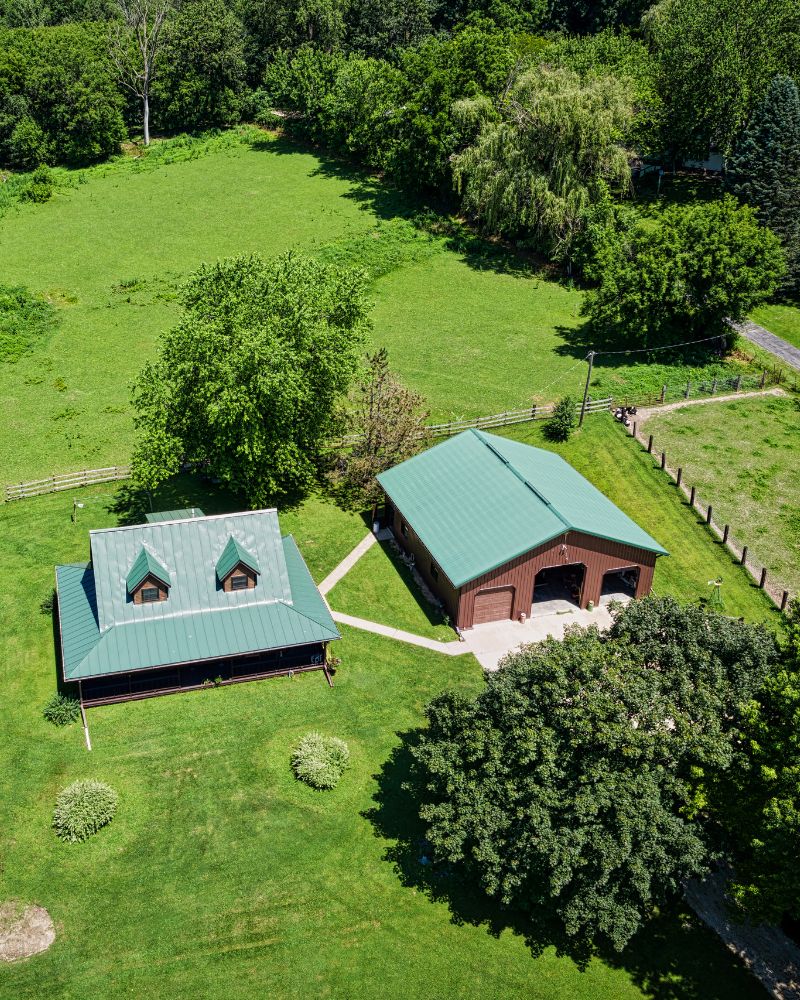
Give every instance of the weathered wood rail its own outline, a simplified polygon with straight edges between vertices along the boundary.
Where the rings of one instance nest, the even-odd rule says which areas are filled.
[[[6,502],[57,492],[73,489],[79,487],[127,479],[130,475],[130,466],[113,466],[100,469],[87,469],[75,472],[53,475],[49,477],[18,484],[10,484],[5,486],[5,498]]]

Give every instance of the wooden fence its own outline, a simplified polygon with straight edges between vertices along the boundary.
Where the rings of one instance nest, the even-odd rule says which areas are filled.
[[[130,475],[130,466],[114,466],[100,469],[84,470],[76,472],[54,475],[47,478],[13,485],[5,485],[5,498],[6,502],[107,482],[127,479]]]
[[[780,581],[776,579],[764,563],[758,559],[751,546],[735,537],[729,524],[719,524],[714,518],[714,504],[699,496],[696,486],[687,484],[681,467],[670,466],[666,452],[658,448],[653,435],[642,431],[634,420],[629,429],[630,436],[636,439],[666,474],[665,482],[673,484],[682,492],[690,507],[698,513],[711,531],[728,550],[737,562],[748,571],[760,589],[764,591],[781,611],[786,611],[791,594]]]
[[[747,391],[756,391],[778,385],[797,391],[798,387],[797,380],[792,381],[781,368],[776,367],[772,369],[764,369],[759,374],[718,377],[697,381],[691,381],[672,384],[663,384],[657,392],[619,397],[617,402],[621,405],[653,406],[676,400],[732,394]]]

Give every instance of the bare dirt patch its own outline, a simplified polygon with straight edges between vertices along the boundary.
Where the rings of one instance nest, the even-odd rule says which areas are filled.
[[[47,950],[55,939],[55,930],[53,922],[47,910],[41,907],[32,905],[26,907],[15,901],[0,903],[0,960],[10,962],[20,960]]]

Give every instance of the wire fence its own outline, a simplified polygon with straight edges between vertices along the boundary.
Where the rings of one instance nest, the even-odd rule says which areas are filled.
[[[798,391],[797,377],[793,379],[786,369],[777,366],[771,369],[763,369],[759,374],[717,377],[701,380],[662,385],[660,390],[651,393],[633,394],[618,397],[619,405],[654,406],[671,401],[710,397],[763,390],[770,387],[783,386]]]
[[[781,611],[785,611],[790,600],[790,592],[787,586],[774,575],[748,542],[734,534],[729,523],[722,523],[715,517],[713,500],[700,496],[696,486],[686,482],[682,468],[670,462],[667,453],[659,448],[653,434],[645,433],[635,420],[627,429],[629,435],[637,440],[654,461],[666,474],[666,480],[674,484],[683,494],[691,508],[697,512],[738,563],[748,571],[760,589],[764,591]]]

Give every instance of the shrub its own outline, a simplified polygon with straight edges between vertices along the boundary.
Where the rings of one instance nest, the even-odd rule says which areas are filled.
[[[33,346],[35,342],[52,329],[57,321],[57,313],[52,305],[36,296],[23,286],[11,286],[0,284],[0,362],[14,362]]]
[[[565,396],[556,403],[551,418],[547,423],[545,431],[546,435],[551,441],[560,442],[566,441],[569,437],[576,424],[576,402],[571,396]]]
[[[344,771],[349,765],[349,751],[346,743],[338,738],[326,736],[312,731],[302,738],[293,751],[292,766],[295,776],[300,780],[319,790],[333,789],[338,783]]]
[[[75,722],[80,714],[80,705],[77,700],[56,692],[44,708],[43,715],[46,720],[57,726],[63,726]]]
[[[116,810],[118,799],[117,793],[105,783],[94,780],[79,780],[62,790],[57,799],[53,820],[53,825],[57,834],[62,840],[72,843],[83,842],[112,820]]]
[[[47,201],[52,197],[53,191],[53,185],[51,172],[46,166],[40,165],[32,174],[29,183],[24,187],[20,193],[21,200],[30,201],[36,203],[43,203]]]

